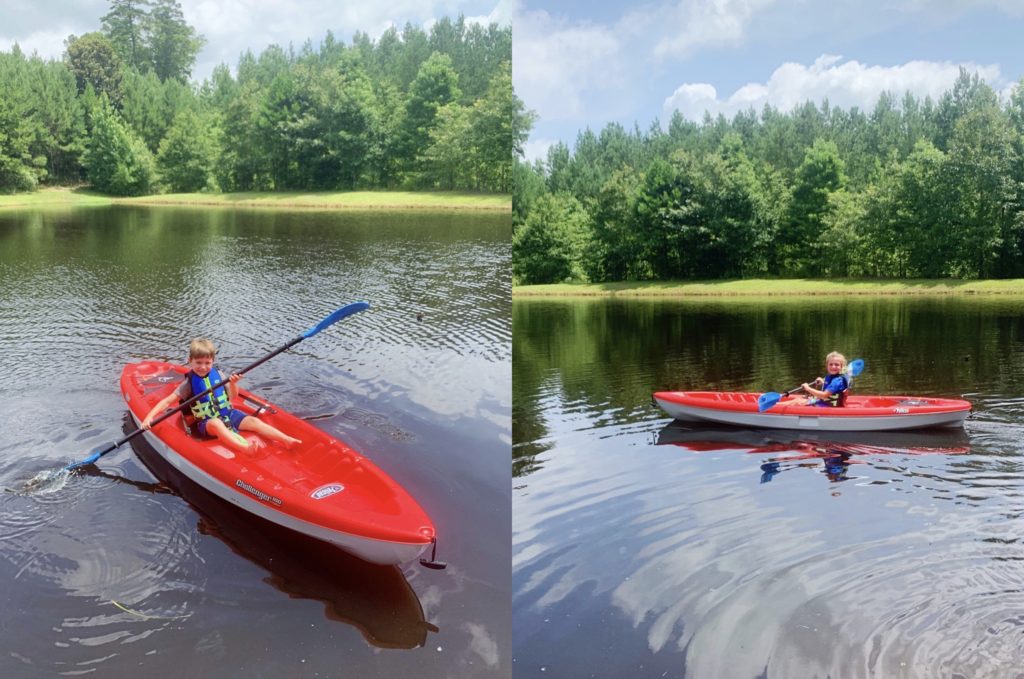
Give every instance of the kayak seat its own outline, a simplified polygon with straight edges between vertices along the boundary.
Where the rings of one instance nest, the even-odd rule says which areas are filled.
[[[207,437],[205,437],[200,434],[196,425],[196,418],[189,412],[185,411],[181,411],[181,415],[182,427],[189,436],[197,440],[206,440]]]

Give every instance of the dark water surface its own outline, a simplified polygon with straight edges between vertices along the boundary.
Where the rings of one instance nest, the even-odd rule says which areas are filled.
[[[0,494],[0,677],[111,676],[383,677],[506,676],[511,672],[508,454],[511,438],[510,216],[248,211],[113,207],[59,211],[0,211],[0,363],[5,384],[0,391],[0,486],[17,491],[34,475],[86,457],[92,449],[121,437],[127,412],[117,382],[123,363],[148,358],[184,361],[189,338],[207,335],[219,345],[218,365],[237,370],[306,330],[340,305],[365,298],[374,308],[339,323],[247,374],[242,383],[366,454],[413,495],[436,522],[445,571],[368,565],[335,549],[258,521],[174,476],[148,448],[126,445],[81,474],[33,493]]]
[[[701,679],[823,677],[1022,677],[1024,668],[1024,300],[954,298],[834,298],[791,301],[516,301],[513,306],[513,666],[516,677],[692,677]],[[650,402],[651,392],[660,389],[783,391],[821,374],[826,353],[836,348],[868,365],[854,386],[856,392],[964,397],[976,408],[964,429],[870,435],[749,431],[675,424]]]

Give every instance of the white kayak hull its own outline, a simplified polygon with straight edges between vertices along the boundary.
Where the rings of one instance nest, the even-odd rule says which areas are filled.
[[[186,477],[216,496],[268,521],[306,535],[335,545],[368,562],[385,565],[399,564],[411,561],[419,557],[428,545],[403,543],[372,539],[335,530],[305,521],[269,507],[257,499],[238,492],[212,476],[167,445],[151,431],[146,431],[142,435],[146,442],[160,457]],[[142,427],[139,419],[132,412],[132,417],[137,427]]]

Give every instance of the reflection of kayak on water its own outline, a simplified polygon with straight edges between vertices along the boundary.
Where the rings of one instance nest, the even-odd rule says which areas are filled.
[[[762,483],[768,483],[776,474],[790,469],[818,467],[819,460],[824,466],[822,470],[831,482],[846,481],[849,465],[863,463],[856,456],[896,454],[908,455],[931,454],[953,455],[970,453],[970,447],[967,435],[962,428],[879,432],[814,432],[779,429],[754,429],[695,424],[688,426],[674,421],[658,432],[657,445],[674,445],[696,452],[707,452],[733,450],[751,454],[783,453],[772,457],[760,465]]]
[[[290,597],[316,600],[323,603],[325,616],[329,619],[354,625],[369,643],[381,648],[413,648],[425,645],[428,631],[438,632],[438,628],[425,620],[421,603],[399,567],[372,564],[355,557],[328,543],[308,537],[258,518],[206,491],[171,466],[143,440],[137,438],[133,445],[140,458],[150,471],[184,499],[199,513],[199,532],[221,539],[237,554],[269,572],[267,582]],[[132,421],[126,421],[126,431],[131,428]]]
[[[792,451],[795,455],[785,459],[803,459],[822,456],[828,452],[857,455],[884,454],[962,454],[970,452],[969,438],[963,428],[950,428],[923,430],[883,431],[816,432],[799,430],[734,428],[723,426],[695,424],[686,425],[673,421],[658,433],[657,445],[673,444],[698,453],[723,450],[738,450],[749,453],[766,453]]]

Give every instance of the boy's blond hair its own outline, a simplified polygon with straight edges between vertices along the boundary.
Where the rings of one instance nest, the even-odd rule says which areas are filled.
[[[191,341],[189,347],[189,360],[196,358],[215,358],[216,352],[215,346],[210,340],[203,338],[196,338]]]
[[[826,364],[833,359],[839,359],[842,364],[842,369],[846,368],[848,362],[845,356],[837,351],[833,351],[827,355],[825,360]]]

